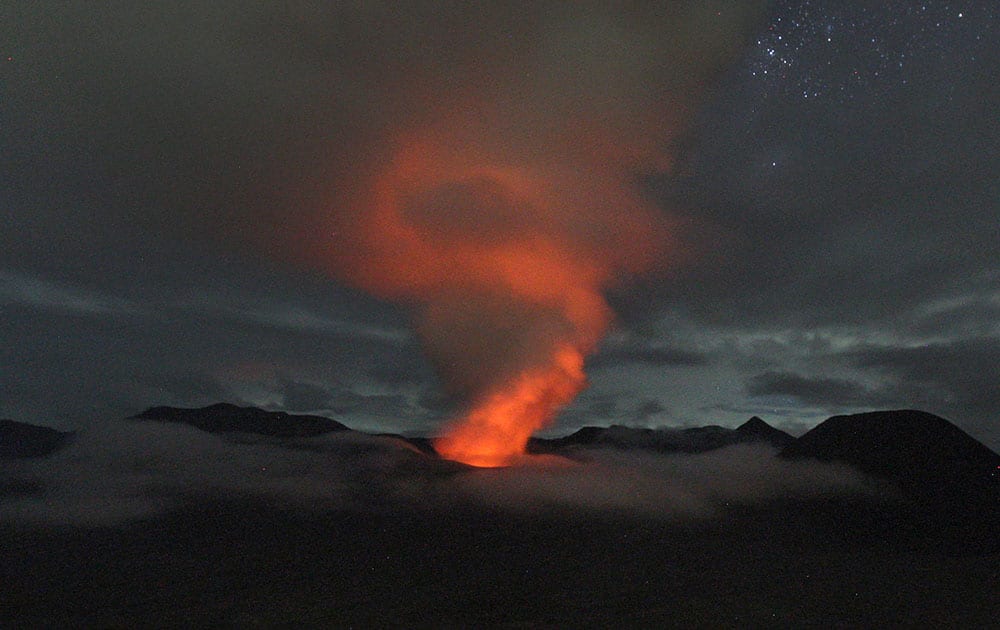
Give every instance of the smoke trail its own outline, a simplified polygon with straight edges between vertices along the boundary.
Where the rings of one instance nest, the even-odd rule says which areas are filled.
[[[657,8],[606,9],[598,5],[536,8],[521,22],[505,19],[476,25],[477,40],[491,45],[483,50],[464,41],[463,56],[436,76],[420,75],[435,90],[400,79],[392,102],[412,105],[399,123],[388,125],[381,141],[385,148],[350,186],[344,202],[351,209],[336,221],[338,251],[328,257],[337,274],[376,295],[409,304],[422,345],[453,394],[467,402],[463,414],[450,423],[435,447],[446,457],[481,466],[506,465],[523,452],[530,434],[550,423],[560,409],[587,385],[583,365],[614,317],[602,294],[625,277],[668,264],[672,252],[668,217],[644,199],[636,184],[638,176],[670,168],[669,141],[691,109],[705,81],[732,50],[752,9],[711,9],[703,3],[676,3]]]

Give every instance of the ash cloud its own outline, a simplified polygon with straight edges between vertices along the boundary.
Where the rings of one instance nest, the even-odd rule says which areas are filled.
[[[104,6],[7,7],[0,28],[16,62],[5,65],[4,82],[20,97],[2,104],[12,145],[9,231],[0,236],[0,268],[32,267],[106,293],[135,295],[155,313],[181,287],[190,291],[224,280],[226,267],[257,271],[275,263],[351,277],[344,267],[365,266],[370,251],[354,230],[373,177],[390,165],[400,142],[429,128],[443,147],[468,147],[490,161],[542,168],[558,196],[567,199],[563,212],[535,214],[535,203],[476,178],[449,181],[407,206],[407,212],[445,237],[486,238],[519,232],[525,224],[559,237],[562,256],[611,259],[614,277],[648,265],[650,254],[623,253],[620,242],[631,244],[639,194],[632,180],[670,165],[669,147],[709,84],[741,47],[763,4],[678,2],[653,7],[557,2],[468,4],[356,2],[282,5],[224,1],[209,5],[187,1],[152,7],[119,2]],[[349,322],[278,302],[275,307],[224,309],[236,329],[261,324],[284,334],[365,335],[356,322],[389,307],[380,303]],[[423,343],[455,390],[479,390],[489,374],[476,361],[449,371],[450,341],[428,332]],[[532,349],[538,336],[565,335],[566,321],[548,311],[532,313],[532,325],[505,335],[487,335],[481,350],[491,358],[512,338]],[[262,293],[292,293],[309,283],[297,276],[287,289],[265,281]],[[348,339],[330,341],[331,353],[358,353]],[[372,330],[370,343],[400,341],[393,331]],[[434,309],[417,309],[418,326],[434,327]],[[508,356],[496,361],[494,372],[531,360]],[[206,337],[192,326],[183,333],[195,346]],[[472,384],[459,383],[460,375],[479,371]],[[363,358],[361,372],[378,369]],[[495,314],[490,307],[470,317]],[[236,333],[232,345],[248,341]]]
[[[668,219],[645,198],[637,185],[640,176],[669,169],[671,139],[678,134],[708,81],[742,42],[742,31],[754,10],[708,13],[703,5],[679,3],[652,10],[636,6],[611,10],[594,3],[567,9],[538,4],[513,29],[505,18],[477,24],[479,42],[506,39],[506,45],[489,50],[454,48],[466,72],[428,73],[429,86],[444,76],[450,82],[446,94],[436,94],[414,84],[394,84],[389,91],[425,112],[422,116],[393,119],[380,131],[384,152],[361,169],[349,171],[349,194],[336,198],[347,211],[331,219],[338,236],[317,262],[336,276],[382,298],[405,304],[413,312],[416,334],[449,393],[468,403],[468,414],[449,431],[441,448],[458,457],[480,457],[485,443],[490,457],[501,457],[500,449],[521,452],[529,434],[543,427],[587,384],[577,365],[596,348],[613,316],[603,294],[629,275],[665,267],[673,255]],[[471,16],[460,10],[453,17],[464,22]],[[433,24],[424,35],[437,42]]]
[[[458,98],[474,93],[501,104],[511,115],[501,133],[521,141],[580,110],[599,111],[620,121],[659,101],[667,111],[688,110],[707,75],[718,71],[741,44],[748,24],[760,12],[757,3],[743,3],[716,14],[717,7],[695,2],[678,2],[656,8],[612,9],[597,1],[568,6],[553,2],[488,4],[351,2],[282,4],[224,1],[208,4],[190,1],[153,6],[115,3],[101,7],[59,5],[42,11],[15,4],[5,10],[0,31],[15,61],[5,67],[5,81],[16,98],[3,104],[15,153],[10,163],[19,198],[35,202],[10,207],[17,235],[0,261],[17,261],[25,251],[48,256],[48,266],[60,268],[59,257],[117,244],[132,254],[149,245],[170,250],[189,237],[198,249],[217,241],[260,247],[291,258],[327,250],[329,243],[307,237],[330,214],[346,211],[332,203],[356,186],[368,163],[384,159],[387,136],[402,126],[418,126],[440,114],[440,95]],[[82,273],[94,275],[100,265],[90,265]]]

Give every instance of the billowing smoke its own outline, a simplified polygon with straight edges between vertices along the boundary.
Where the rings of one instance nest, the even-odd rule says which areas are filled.
[[[114,11],[66,2],[18,14],[6,80],[20,97],[9,104],[18,146],[37,147],[40,163],[24,161],[15,179],[28,178],[46,195],[48,162],[72,164],[77,181],[62,183],[62,195],[94,190],[90,203],[32,202],[20,213],[8,256],[13,261],[53,250],[71,258],[116,252],[125,268],[144,258],[206,251],[210,260],[232,247],[310,267],[410,308],[424,348],[469,419],[438,445],[452,456],[472,461],[483,441],[497,444],[481,456],[497,463],[520,451],[528,435],[585,386],[582,366],[613,318],[603,293],[631,275],[669,266],[679,251],[669,217],[644,197],[638,181],[671,166],[671,144],[715,75],[738,50],[762,2],[677,0],[664,3],[383,1],[298,2],[178,0],[170,3],[115,3]],[[57,157],[44,147],[49,143],[68,147]]]
[[[453,396],[465,403],[460,417],[451,423],[435,446],[444,456],[480,466],[505,465],[523,453],[530,434],[550,423],[559,409],[587,385],[582,366],[614,319],[603,293],[630,275],[666,267],[677,254],[668,215],[645,199],[638,183],[643,176],[670,168],[670,144],[710,79],[741,41],[740,33],[755,11],[744,3],[673,2],[665,6],[610,6],[605,3],[478,9],[450,7],[427,17],[426,28],[415,28],[403,18],[382,12],[362,21],[398,38],[373,53],[375,75],[390,67],[380,104],[389,111],[366,163],[346,170],[345,179],[336,182],[338,210],[325,233],[335,234],[322,262],[338,276],[378,296],[408,304],[425,350]]]
[[[149,245],[179,236],[194,249],[235,246],[321,269],[338,279],[409,307],[424,348],[465,415],[438,446],[452,458],[497,464],[522,451],[526,438],[586,385],[581,367],[613,319],[603,293],[630,275],[666,267],[679,255],[668,216],[642,196],[641,177],[671,168],[670,146],[716,74],[740,47],[762,3],[682,0],[661,3],[561,2],[276,2],[181,0],[169,3],[117,3],[113,12],[63,4],[17,17],[25,49],[10,78],[26,98],[12,102],[19,120],[52,129],[53,137],[73,140],[96,170],[122,198],[95,222],[87,204],[32,206],[29,225],[46,211],[67,242],[78,243],[80,256],[134,233],[146,256]],[[54,78],[39,92],[37,74],[44,71]]]

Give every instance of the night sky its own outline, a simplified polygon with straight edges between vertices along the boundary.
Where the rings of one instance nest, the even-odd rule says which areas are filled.
[[[515,153],[536,151],[536,130],[559,118],[569,102],[614,115],[612,127],[630,139],[646,128],[670,158],[669,167],[634,169],[634,188],[662,214],[670,228],[667,263],[617,283],[605,292],[617,320],[588,365],[589,387],[560,416],[551,433],[613,423],[643,426],[738,425],[754,414],[797,435],[834,413],[915,407],[944,416],[996,451],[1000,449],[1000,51],[1000,11],[995,2],[849,2],[705,3],[680,8],[663,23],[646,18],[641,40],[632,38],[628,21],[596,6],[571,14],[534,3],[475,10],[443,4],[288,4],[217,2],[67,4],[7,3],[0,11],[0,416],[65,429],[84,429],[158,405],[197,406],[222,401],[329,415],[356,429],[431,434],[461,403],[425,354],[427,342],[412,332],[413,304],[367,291],[330,261],[365,257],[339,229],[354,218],[345,201],[386,158],[388,130],[440,126],[441,104],[472,94],[500,113],[523,105],[520,88],[537,108],[495,134],[527,140]],[[545,163],[559,162],[561,142],[554,142]]]

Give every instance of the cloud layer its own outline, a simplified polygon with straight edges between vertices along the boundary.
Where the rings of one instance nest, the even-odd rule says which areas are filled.
[[[93,526],[108,526],[159,515],[193,501],[252,498],[319,512],[334,509],[365,511],[385,508],[447,510],[467,508],[524,512],[579,510],[673,520],[716,518],[734,506],[760,504],[771,500],[875,492],[869,481],[859,473],[841,465],[782,461],[770,447],[741,445],[695,455],[668,455],[583,449],[571,459],[554,456],[528,456],[518,466],[502,469],[467,469],[424,455],[399,439],[347,433],[284,442],[246,436],[220,437],[185,426],[146,422],[121,422],[83,433],[69,447],[43,460],[10,460],[4,463],[5,487],[40,488],[40,493],[0,497],[0,520]]]

